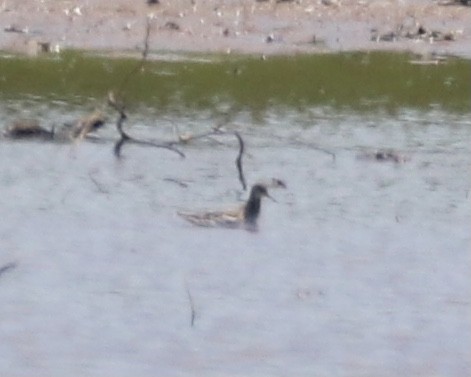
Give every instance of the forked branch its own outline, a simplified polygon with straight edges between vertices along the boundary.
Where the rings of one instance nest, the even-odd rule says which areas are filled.
[[[166,149],[178,154],[180,157],[184,158],[185,157],[184,153],[169,143],[159,143],[151,141],[143,140],[139,140],[132,137],[123,130],[123,124],[127,117],[125,112],[125,108],[123,104],[118,102],[111,91],[108,96],[108,103],[112,108],[118,112],[118,117],[116,123],[116,127],[120,135],[120,139],[116,143],[114,147],[114,153],[117,158],[121,158],[121,149],[126,143],[130,144],[134,144],[153,147],[158,148]]]

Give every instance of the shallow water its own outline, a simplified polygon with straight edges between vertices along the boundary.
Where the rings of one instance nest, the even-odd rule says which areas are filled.
[[[193,227],[175,215],[179,209],[219,208],[239,203],[246,197],[238,182],[234,163],[238,143],[231,135],[198,141],[182,147],[186,160],[168,151],[138,146],[126,146],[120,161],[111,152],[116,135],[112,126],[101,131],[102,142],[85,142],[74,145],[0,140],[1,184],[0,266],[16,261],[16,267],[0,274],[0,372],[10,375],[156,376],[220,375],[237,376],[283,375],[390,376],[468,376],[471,372],[469,349],[471,339],[470,236],[471,205],[469,180],[471,127],[468,114],[433,110],[402,109],[392,114],[379,111],[365,113],[320,106],[306,106],[303,110],[271,107],[255,125],[251,111],[240,111],[227,127],[241,131],[246,143],[245,172],[249,184],[274,177],[285,180],[289,189],[271,190],[278,202],[264,201],[259,232]],[[171,139],[176,124],[179,131],[204,132],[215,122],[201,110],[158,118],[145,106],[128,122],[133,125],[129,132],[142,139]],[[379,148],[392,148],[406,157],[405,163],[382,162],[358,157]],[[80,114],[80,108],[60,105],[49,111],[48,124]],[[25,104],[13,102],[1,109],[6,118]],[[40,113],[44,102],[33,102],[32,113]],[[192,327],[192,304],[195,315]]]

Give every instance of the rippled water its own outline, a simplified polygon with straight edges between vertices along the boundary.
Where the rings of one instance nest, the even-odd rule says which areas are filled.
[[[0,267],[15,261],[16,266],[0,274],[0,372],[5,375],[172,376],[206,375],[211,376],[470,376],[469,346],[471,342],[470,183],[469,179],[471,127],[469,116],[431,110],[427,112],[405,110],[391,115],[378,113],[364,115],[314,107],[303,112],[271,110],[258,125],[241,113],[230,125],[244,136],[247,148],[244,164],[248,183],[275,177],[285,180],[289,189],[271,191],[277,202],[264,201],[259,232],[193,227],[175,215],[178,209],[223,208],[244,199],[235,171],[236,140],[229,136],[198,141],[182,147],[186,160],[164,150],[127,145],[120,161],[112,153],[115,130],[111,127],[102,131],[103,142],[72,144],[0,141],[1,184]],[[180,131],[203,132],[215,122],[198,113],[183,117],[155,119],[143,111],[129,132],[142,139],[172,139],[175,124]],[[380,162],[358,156],[379,148],[392,148],[407,158],[405,163]],[[62,113],[51,113],[51,121],[67,117]]]

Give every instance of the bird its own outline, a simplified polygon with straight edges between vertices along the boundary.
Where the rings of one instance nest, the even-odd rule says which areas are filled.
[[[254,231],[258,230],[257,222],[261,209],[261,199],[266,196],[274,201],[277,201],[269,195],[266,184],[259,183],[252,186],[249,198],[245,204],[237,209],[222,211],[194,212],[177,212],[177,214],[192,224],[203,227],[219,227],[235,229],[245,229],[250,231]],[[278,187],[286,187],[282,181],[277,180]],[[275,184],[275,180],[271,181]]]
[[[48,130],[40,126],[39,121],[32,119],[17,119],[4,130],[4,136],[14,139],[38,138],[43,139],[52,139],[54,136],[54,129]]]
[[[105,115],[100,111],[98,110],[83,118],[78,120],[72,127],[72,129],[70,133],[70,137],[75,140],[81,140],[88,136],[92,132],[97,130],[105,124],[106,120]]]
[[[105,124],[106,118],[104,114],[100,111],[96,111],[89,115],[80,119],[72,124],[66,123],[58,127],[54,126],[49,130],[39,125],[39,121],[35,119],[18,119],[14,121],[4,129],[3,135],[8,138],[15,139],[38,139],[62,141],[68,141],[81,140],[89,136],[89,134],[97,130]]]

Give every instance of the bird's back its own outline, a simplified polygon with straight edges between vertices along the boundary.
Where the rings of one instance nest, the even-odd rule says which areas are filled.
[[[218,227],[235,228],[240,227],[243,223],[243,212],[240,208],[236,210],[224,211],[193,212],[178,212],[178,215],[194,225],[205,227]]]

